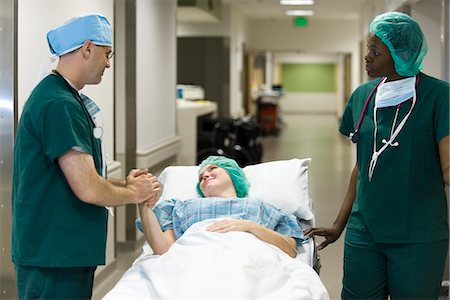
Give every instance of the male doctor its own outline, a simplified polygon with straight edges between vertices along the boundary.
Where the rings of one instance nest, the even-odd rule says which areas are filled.
[[[131,170],[125,180],[105,179],[106,165],[101,145],[103,132],[96,119],[99,109],[95,102],[79,92],[86,84],[100,84],[104,70],[109,67],[112,56],[112,30],[109,22],[103,15],[91,14],[77,17],[47,33],[47,39],[51,54],[60,57],[56,69],[42,80],[34,89],[24,107],[17,130],[14,153],[12,206],[12,259],[15,266],[18,295],[18,299],[91,299],[94,275],[97,265],[105,264],[105,254],[108,212],[105,207],[156,201],[160,188],[156,178],[146,170]]]

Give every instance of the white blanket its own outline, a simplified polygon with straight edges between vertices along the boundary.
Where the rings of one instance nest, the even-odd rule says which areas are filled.
[[[314,270],[306,264],[296,259],[291,258],[277,247],[261,241],[252,234],[241,232],[218,233],[208,232],[204,229],[215,220],[205,220],[190,227],[171,247],[168,252],[160,256],[156,255],[146,255],[140,258],[123,276],[117,284],[103,299],[309,299],[329,299],[328,293]]]

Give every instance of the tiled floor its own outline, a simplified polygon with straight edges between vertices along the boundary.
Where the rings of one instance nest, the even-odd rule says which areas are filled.
[[[278,137],[268,136],[262,138],[264,150],[263,161],[310,157],[312,160],[309,171],[309,179],[310,195],[315,205],[316,225],[321,226],[328,226],[333,222],[339,210],[346,189],[349,176],[355,161],[354,146],[345,138],[341,137],[338,132],[339,120],[335,115],[321,114],[317,115],[301,114],[283,115],[283,120],[285,124]],[[340,295],[342,272],[343,236],[338,241],[320,252],[322,266],[320,276],[330,295],[331,299],[340,299]],[[120,253],[117,262],[117,268],[109,277],[101,283],[95,285],[93,299],[100,299],[117,281],[130,265],[133,260],[138,254],[137,252]]]

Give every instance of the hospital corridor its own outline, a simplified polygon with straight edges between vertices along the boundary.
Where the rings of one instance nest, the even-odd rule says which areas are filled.
[[[449,216],[450,0],[0,0],[0,300],[57,299],[304,299],[450,299]]]

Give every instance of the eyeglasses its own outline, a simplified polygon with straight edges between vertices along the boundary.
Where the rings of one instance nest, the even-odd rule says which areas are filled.
[[[115,53],[111,51],[112,52],[109,52],[106,56],[108,60],[111,60],[114,56]]]

